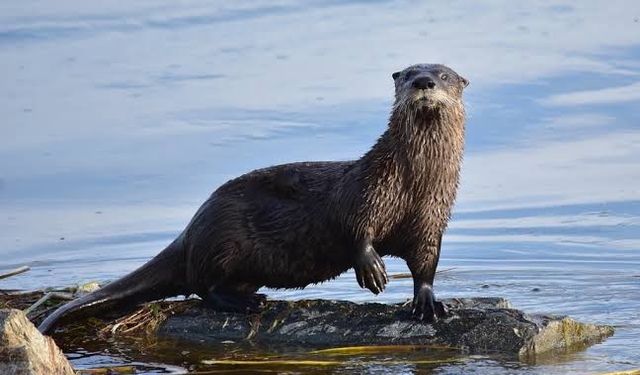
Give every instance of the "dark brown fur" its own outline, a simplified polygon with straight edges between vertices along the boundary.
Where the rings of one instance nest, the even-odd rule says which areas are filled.
[[[182,234],[164,251],[140,269],[94,293],[72,302],[54,313],[39,328],[44,331],[50,330],[58,320],[81,310],[98,312],[112,306],[124,306],[172,295],[195,293],[214,306],[223,309],[254,309],[261,301],[254,293],[263,286],[275,288],[300,288],[334,278],[352,267],[356,268],[359,283],[376,293],[382,291],[386,282],[384,265],[378,256],[391,255],[406,260],[414,278],[414,312],[427,319],[434,319],[445,312],[433,297],[432,286],[440,251],[440,241],[450,216],[457,189],[464,142],[464,109],[461,96],[467,81],[443,65],[415,65],[393,75],[396,87],[396,99],[387,129],[370,151],[359,160],[342,162],[308,162],[280,165],[254,171],[227,182],[216,190],[202,206]],[[426,88],[429,79],[436,87]]]

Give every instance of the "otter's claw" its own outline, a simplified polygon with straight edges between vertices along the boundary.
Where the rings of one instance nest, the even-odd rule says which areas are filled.
[[[384,289],[388,280],[384,263],[378,254],[372,246],[367,246],[356,256],[355,267],[356,277],[359,285],[363,288],[367,288],[375,294],[381,293]]]
[[[440,318],[445,318],[447,314],[446,306],[441,302],[435,300],[435,296],[431,285],[424,284],[415,289],[413,304],[413,315],[420,320],[422,320],[430,323],[434,322]]]

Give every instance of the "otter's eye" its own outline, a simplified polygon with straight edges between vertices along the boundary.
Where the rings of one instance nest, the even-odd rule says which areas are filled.
[[[447,74],[441,74],[440,78],[442,79],[440,80],[447,81],[449,77]]]

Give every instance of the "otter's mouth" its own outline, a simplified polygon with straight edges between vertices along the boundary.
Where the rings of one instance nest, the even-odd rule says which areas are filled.
[[[414,95],[413,103],[418,106],[423,107],[434,107],[438,105],[439,103],[435,98],[428,94],[424,93],[416,93],[418,94]]]
[[[428,90],[416,90],[409,93],[411,102],[415,107],[427,109],[436,109],[448,106],[452,101],[448,93],[442,90],[436,89],[432,89]]]

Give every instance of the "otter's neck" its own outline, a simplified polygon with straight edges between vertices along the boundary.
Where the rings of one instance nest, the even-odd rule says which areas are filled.
[[[458,178],[464,145],[464,112],[451,110],[423,110],[411,111],[395,109],[390,118],[389,127],[372,148],[357,163],[362,166],[362,172],[366,175],[365,179],[382,185],[397,184],[397,181],[384,181],[385,176],[389,176],[389,171],[396,171],[403,174],[402,178],[402,186],[416,188],[423,184],[433,185],[438,183],[449,184],[452,177]]]
[[[375,238],[382,238],[408,215],[420,217],[429,217],[432,222],[438,223],[434,231],[443,230],[449,217],[457,189],[464,145],[464,111],[461,104],[460,107],[447,110],[412,110],[400,109],[396,106],[390,118],[389,127],[370,151],[357,161],[354,169],[361,184],[364,195],[355,210],[361,214],[367,211],[367,216],[359,225],[359,230]]]

